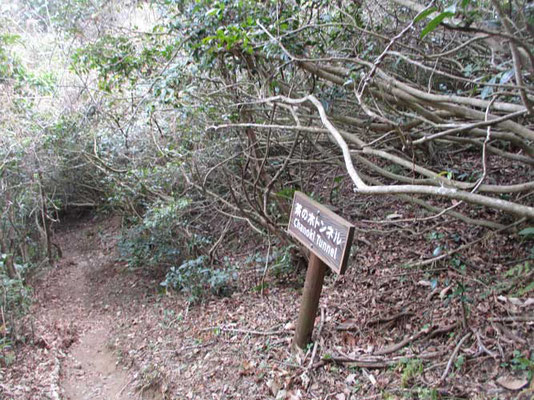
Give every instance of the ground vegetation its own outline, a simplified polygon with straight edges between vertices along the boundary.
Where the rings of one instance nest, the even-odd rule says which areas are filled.
[[[239,365],[243,393],[251,387],[248,377],[267,377],[267,396],[294,398],[355,395],[433,398],[441,396],[511,396],[532,387],[533,358],[532,347],[534,136],[534,8],[529,1],[289,1],[213,0],[185,1],[20,0],[0,3],[0,250],[2,366],[10,366],[16,358],[16,347],[35,339],[21,319],[31,308],[32,290],[54,268],[69,268],[62,257],[67,244],[58,236],[60,223],[91,214],[118,216],[116,265],[152,286],[147,292],[178,296],[204,326],[179,346],[196,350],[242,334],[263,339],[241,349],[247,354],[259,349],[277,361],[284,359],[290,311],[275,299],[274,321],[214,321],[219,302],[238,308],[249,300],[258,314],[269,291],[290,299],[309,254],[285,233],[293,192],[302,191],[354,223],[357,230],[348,276],[329,282],[321,317],[314,347],[281,370],[255,357]],[[159,387],[164,397],[175,391],[171,369],[182,358],[161,360],[159,353],[135,350],[136,336],[126,323],[116,330],[122,349],[131,348],[123,358],[147,373],[136,376],[140,389]],[[90,230],[97,247],[116,242],[102,232]],[[329,389],[341,369],[347,387]],[[187,316],[166,303],[164,309],[187,321]],[[149,325],[156,316],[136,309]],[[216,384],[205,389],[226,393]],[[164,326],[156,339],[169,333]]]

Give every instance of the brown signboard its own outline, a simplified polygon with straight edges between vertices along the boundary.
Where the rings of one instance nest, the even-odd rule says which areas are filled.
[[[343,274],[345,271],[354,234],[354,226],[324,206],[316,202],[300,192],[295,192],[292,208],[289,221],[288,232],[315,254],[334,271],[339,274]]]

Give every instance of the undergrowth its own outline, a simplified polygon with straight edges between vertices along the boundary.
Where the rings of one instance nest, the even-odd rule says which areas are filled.
[[[0,284],[1,284],[0,303],[0,364],[8,365],[12,361],[14,353],[12,352],[14,343],[15,343],[23,328],[20,322],[21,318],[28,312],[31,301],[31,290],[25,285],[24,278],[28,270],[28,265],[15,264],[16,270],[20,278],[9,278],[5,272],[5,266],[6,254],[0,254]]]
[[[225,296],[230,294],[232,290],[232,282],[237,278],[237,273],[233,267],[228,264],[220,268],[214,268],[210,266],[208,257],[203,256],[194,259],[188,260],[177,267],[171,267],[161,285],[167,289],[174,289],[187,294],[189,301],[195,303],[201,300],[206,294],[210,293],[219,296]]]
[[[190,232],[187,228],[190,219],[184,213],[189,212],[190,200],[185,198],[178,198],[171,201],[156,203],[148,210],[142,219],[131,220],[131,226],[123,232],[119,245],[119,251],[122,260],[127,262],[129,267],[133,269],[141,269],[158,275],[163,270],[166,278],[160,284],[167,290],[175,290],[187,295],[190,302],[196,303],[209,294],[224,296],[229,294],[232,289],[232,283],[236,278],[236,269],[226,260],[221,266],[215,267],[206,254],[212,242],[211,237],[195,232]]]
[[[158,202],[152,205],[142,218],[131,218],[130,227],[123,232],[119,245],[119,251],[122,259],[128,262],[129,268],[153,268],[161,266],[166,267],[172,266],[181,258],[187,255],[198,243],[202,242],[202,238],[194,238],[197,240],[188,240],[183,231],[186,220],[180,216],[187,210],[190,203],[188,199],[179,198],[168,202]]]

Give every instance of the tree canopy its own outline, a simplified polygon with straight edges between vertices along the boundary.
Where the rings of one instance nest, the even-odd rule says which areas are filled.
[[[534,212],[532,204],[534,149],[533,109],[534,99],[534,8],[529,1],[359,1],[293,0],[289,1],[215,0],[178,1],[20,0],[0,5],[0,79],[2,110],[0,117],[0,215],[2,264],[9,279],[18,279],[25,268],[56,257],[51,227],[68,209],[89,208],[122,212],[130,220],[122,249],[132,265],[175,267],[176,258],[191,262],[190,269],[222,259],[217,254],[231,223],[264,240],[275,241],[290,264],[301,258],[285,231],[292,194],[298,189],[356,219],[365,219],[374,199],[392,198],[411,204],[411,215],[388,214],[381,222],[408,226],[419,221],[455,219],[492,233],[521,228],[528,235]]]

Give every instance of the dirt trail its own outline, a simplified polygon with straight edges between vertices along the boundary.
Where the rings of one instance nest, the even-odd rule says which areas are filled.
[[[109,305],[112,293],[106,292],[105,278],[113,267],[115,256],[113,251],[116,226],[108,221],[105,225],[92,223],[87,221],[67,224],[56,235],[55,240],[59,243],[64,255],[55,269],[46,279],[42,304],[49,318],[63,324],[68,323],[74,324],[75,334],[65,353],[61,367],[60,386],[66,399],[77,400],[124,400],[134,398],[128,374],[117,362],[117,357],[110,347],[109,327],[113,325],[114,313],[121,313]]]

